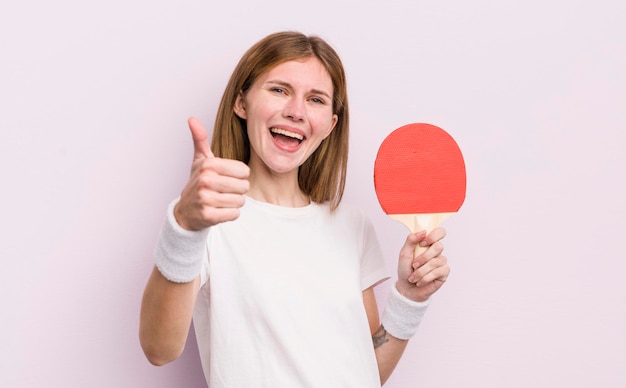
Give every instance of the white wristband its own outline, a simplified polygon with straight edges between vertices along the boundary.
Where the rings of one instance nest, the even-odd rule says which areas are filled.
[[[166,219],[160,232],[160,235],[154,252],[155,262],[158,269],[165,278],[173,282],[184,283],[194,280],[201,273],[203,254],[203,250],[206,245],[206,241],[208,233],[208,228],[198,231],[189,231],[181,227],[177,222],[174,215],[174,208],[178,201],[178,198],[170,203],[167,210]]]
[[[401,295],[395,286],[393,286],[387,300],[386,306],[381,320],[384,327],[388,333],[399,339],[407,340],[413,337],[417,330],[422,320],[426,310],[430,302],[430,298],[423,302],[419,302],[413,301]]]

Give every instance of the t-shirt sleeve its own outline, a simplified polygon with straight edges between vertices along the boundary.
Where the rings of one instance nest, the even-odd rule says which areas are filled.
[[[361,278],[361,288],[364,290],[385,280],[390,277],[378,238],[375,230],[370,220],[365,214],[361,213],[361,250],[360,254]]]

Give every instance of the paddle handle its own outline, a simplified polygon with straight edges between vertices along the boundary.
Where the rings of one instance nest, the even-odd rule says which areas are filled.
[[[389,217],[403,224],[413,233],[425,230],[427,234],[440,225],[444,221],[456,213],[454,212],[450,212],[446,213],[416,214],[389,214]],[[413,256],[416,257],[423,253],[428,248],[417,245]]]

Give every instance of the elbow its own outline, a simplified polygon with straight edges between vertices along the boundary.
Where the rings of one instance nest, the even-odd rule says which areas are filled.
[[[165,365],[175,360],[175,358],[168,358],[157,355],[148,354],[146,353],[147,360],[153,365],[158,367],[161,366]]]
[[[167,351],[159,350],[151,348],[144,347],[143,350],[145,355],[147,359],[152,365],[157,366],[162,366],[172,362],[176,360],[180,356],[182,352],[174,351]]]
[[[185,347],[178,347],[154,342],[140,336],[140,343],[146,359],[154,366],[162,366],[172,362],[179,358]]]

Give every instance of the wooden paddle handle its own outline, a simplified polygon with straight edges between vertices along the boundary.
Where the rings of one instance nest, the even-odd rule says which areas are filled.
[[[444,221],[456,213],[451,212],[449,213],[416,214],[388,214],[391,218],[402,223],[413,233],[425,230],[427,234],[440,225]],[[428,248],[417,245],[413,256],[416,257],[423,253]]]

